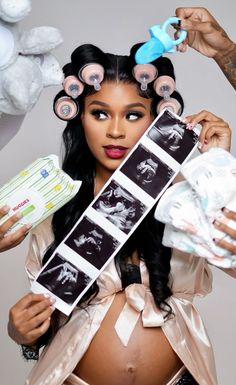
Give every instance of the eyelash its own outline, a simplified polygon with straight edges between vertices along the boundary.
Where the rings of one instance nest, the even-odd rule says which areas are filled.
[[[101,120],[100,115],[105,115],[107,117],[109,116],[108,112],[100,109],[94,109],[96,110],[92,110],[91,113],[93,116],[99,120],[100,118]],[[131,119],[136,121],[138,119],[143,117],[143,113],[142,112],[134,111],[130,111],[126,113],[126,117],[129,121],[130,116],[134,116],[137,118],[135,119]]]
[[[131,111],[126,114],[126,118],[130,117],[131,116],[135,116],[136,118],[137,119],[132,119],[136,121],[138,119],[143,117],[143,113],[136,111]]]
[[[101,120],[100,115],[104,114],[102,115],[105,115],[107,118],[108,114],[106,111],[99,109],[95,109],[91,111],[91,113],[95,118],[99,120],[100,118]]]

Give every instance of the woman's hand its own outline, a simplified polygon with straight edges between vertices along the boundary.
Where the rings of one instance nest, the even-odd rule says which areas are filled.
[[[20,300],[11,308],[9,313],[8,334],[16,343],[31,346],[35,345],[39,337],[43,335],[48,329],[50,325],[50,318],[54,308],[52,305],[54,302],[54,300],[42,294],[37,294],[29,293]]]
[[[228,151],[230,150],[231,140],[231,130],[227,122],[213,114],[207,111],[202,111],[198,113],[184,118],[184,122],[187,123],[187,127],[191,129],[197,124],[199,123],[202,127],[199,137],[199,142],[200,144],[199,149],[202,154],[208,150],[213,147],[219,147],[224,149]]]
[[[12,226],[22,217],[20,213],[18,212],[9,218],[4,222],[0,225],[0,252],[3,252],[16,246],[22,242],[32,225],[28,224],[24,225],[20,228],[14,232],[7,234],[7,233]],[[6,206],[0,208],[0,218],[3,218],[8,212],[10,208]]]
[[[225,233],[230,236],[233,240],[236,240],[236,230],[229,226],[223,221],[218,220],[214,222],[214,226],[219,230]],[[229,251],[233,254],[236,255],[236,245],[233,244],[220,239],[215,238],[215,243],[219,246]],[[227,219],[236,221],[236,212],[228,210],[229,209],[223,208],[223,213]]]

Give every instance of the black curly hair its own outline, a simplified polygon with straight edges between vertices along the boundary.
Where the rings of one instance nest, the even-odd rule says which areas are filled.
[[[84,105],[83,101],[86,96],[96,92],[93,87],[85,84],[83,92],[77,99],[80,111],[76,117],[68,122],[63,134],[64,149],[63,170],[70,175],[73,179],[82,181],[82,185],[78,193],[73,199],[53,215],[52,226],[55,238],[43,258],[43,264],[45,264],[55,249],[71,229],[84,211],[94,198],[94,188],[95,160],[87,145],[81,120],[81,113]],[[161,242],[164,228],[163,224],[155,220],[152,209],[115,257],[115,263],[123,285],[125,287],[128,268],[128,258],[135,251],[146,264],[149,274],[150,289],[157,307],[165,311],[166,317],[170,316],[172,311],[166,300],[172,294],[169,282],[171,250],[163,246]],[[95,45],[86,44],[79,47],[71,54],[71,64],[64,67],[65,76],[73,74],[77,76],[82,68],[89,63],[100,63],[104,69],[104,82],[118,81],[137,85],[137,92],[143,97],[152,99],[151,107],[153,116],[156,116],[156,105],[162,98],[155,93],[151,83],[146,90],[142,91],[139,84],[133,76],[133,68],[135,64],[134,55],[140,44],[133,46],[129,56],[124,56],[105,53]],[[153,62],[159,74],[169,75],[175,80],[174,70],[171,61],[165,57],[160,57]],[[78,305],[85,306],[89,298],[96,296],[100,288],[95,281]],[[183,110],[183,101],[181,95],[175,90],[171,97],[177,98]]]

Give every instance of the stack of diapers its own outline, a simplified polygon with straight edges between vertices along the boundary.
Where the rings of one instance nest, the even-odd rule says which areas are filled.
[[[198,256],[207,258],[210,263],[220,267],[229,268],[236,267],[236,255],[216,245],[213,239],[216,238],[223,239],[228,242],[236,244],[236,240],[215,228],[213,224],[214,220],[220,220],[236,230],[236,222],[225,217],[222,212],[222,208],[225,207],[232,211],[236,211],[236,159],[228,152],[219,148],[212,148],[207,152],[193,159],[181,167],[181,172],[185,180],[170,187],[163,195],[158,203],[155,213],[155,218],[160,221],[166,224],[163,239],[163,244],[169,247],[178,249]]]
[[[43,158],[39,158],[23,170],[0,189],[0,207],[6,205],[10,207],[10,211],[0,220],[0,225],[16,212],[20,212],[23,216],[17,223],[12,226],[9,232],[13,232],[26,223],[32,223],[32,228],[34,227],[56,211],[74,197],[77,193],[81,185],[81,181],[75,181],[68,175],[60,169],[57,155],[50,155]]]

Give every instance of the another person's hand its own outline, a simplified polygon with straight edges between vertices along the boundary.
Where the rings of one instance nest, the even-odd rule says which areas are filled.
[[[29,293],[20,300],[11,308],[9,313],[8,334],[15,342],[19,344],[32,346],[35,345],[39,337],[43,335],[48,329],[50,325],[50,317],[54,309],[53,305],[54,301],[48,297],[42,294],[37,294]]]
[[[32,225],[28,224],[27,224],[23,226],[14,232],[8,234],[9,229],[18,221],[21,217],[20,213],[16,213],[0,225],[0,252],[3,252],[16,246],[21,243],[27,234]],[[0,218],[2,218],[6,215],[9,210],[9,208],[5,206],[0,208]]]
[[[199,137],[199,141],[200,145],[199,149],[202,154],[208,150],[213,147],[219,147],[224,149],[228,152],[230,150],[231,140],[231,130],[227,122],[210,112],[206,111],[202,111],[198,113],[190,116],[189,116],[184,119],[185,123],[187,123],[189,128],[193,128],[198,122],[202,127]]]
[[[224,30],[206,8],[196,8],[184,7],[176,9],[176,14],[180,19],[180,25],[175,27],[176,29],[181,28],[187,31],[187,37],[177,48],[178,51],[185,52],[188,45],[205,56],[206,56],[214,59],[221,69],[228,80],[236,91],[236,45],[229,37]],[[178,35],[178,30],[175,34]]]
[[[231,51],[235,49],[235,44],[229,37],[224,30],[218,23],[208,10],[204,8],[192,7],[181,7],[176,9],[176,14],[181,20],[180,27],[188,32],[186,40],[177,47],[177,50],[181,52],[185,52],[188,46],[193,48],[202,54],[208,57],[214,58],[218,55],[228,55]]]
[[[218,221],[218,220],[214,222],[214,226],[219,230],[225,233],[230,236],[233,240],[236,240],[236,230],[229,226],[223,221]],[[215,239],[215,243],[219,246],[229,251],[233,254],[236,255],[236,245],[228,242],[222,239]],[[229,209],[224,208],[223,211],[224,214],[227,219],[236,221],[236,212],[228,210]]]

